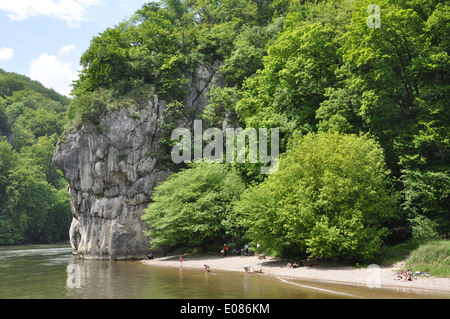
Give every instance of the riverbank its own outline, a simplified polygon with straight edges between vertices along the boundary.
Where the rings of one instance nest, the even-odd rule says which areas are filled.
[[[288,262],[294,262],[285,259],[270,257],[260,260],[255,256],[230,256],[223,258],[219,256],[183,256],[182,267],[185,268],[204,269],[204,263],[209,265],[211,271],[220,270],[244,272],[244,265],[250,266],[251,271],[262,271],[263,274],[277,276],[283,279],[312,280],[334,283],[364,286],[371,285],[371,287],[418,290],[426,290],[430,291],[450,293],[450,278],[439,278],[420,276],[412,281],[406,281],[394,280],[396,271],[404,269],[403,263],[398,263],[390,267],[383,267],[375,269],[359,268],[344,265],[320,263],[298,268],[286,268]],[[168,267],[180,267],[180,263],[179,256],[169,256],[156,258],[149,260],[143,260],[142,263],[149,266]],[[305,261],[304,264],[309,265]]]

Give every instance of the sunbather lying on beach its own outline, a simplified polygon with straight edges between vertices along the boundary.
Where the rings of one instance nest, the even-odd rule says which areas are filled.
[[[289,263],[287,264],[287,268],[297,268],[305,266],[302,264],[302,262],[299,263],[292,263],[294,264]]]

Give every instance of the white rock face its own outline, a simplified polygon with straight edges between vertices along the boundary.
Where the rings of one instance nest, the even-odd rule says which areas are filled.
[[[150,202],[154,187],[169,176],[169,169],[157,168],[157,160],[154,156],[159,153],[159,135],[158,122],[163,110],[163,104],[156,99],[148,103],[145,109],[140,110],[140,118],[127,116],[127,110],[121,109],[104,116],[98,125],[90,124],[82,127],[80,131],[70,133],[63,142],[59,143],[53,161],[64,173],[69,183],[72,211],[74,217],[70,231],[70,237],[73,253],[78,254],[81,258],[112,259],[116,260],[142,258],[149,252],[149,239],[144,236],[143,231],[147,229],[147,224],[140,219],[144,210]]]

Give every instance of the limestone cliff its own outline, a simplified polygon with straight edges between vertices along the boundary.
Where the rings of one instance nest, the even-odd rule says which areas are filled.
[[[149,239],[144,236],[143,231],[147,229],[147,225],[141,219],[144,209],[149,205],[155,185],[169,177],[170,171],[160,157],[160,129],[159,125],[166,104],[155,95],[137,115],[125,108],[119,109],[101,117],[100,123],[84,125],[80,130],[70,132],[58,144],[53,160],[56,166],[62,170],[69,184],[69,189],[73,219],[70,231],[70,237],[73,253],[82,258],[120,260],[142,258],[149,252]],[[185,107],[189,109],[201,110],[207,101],[206,96],[214,76],[216,68],[200,68],[188,87],[188,96]]]

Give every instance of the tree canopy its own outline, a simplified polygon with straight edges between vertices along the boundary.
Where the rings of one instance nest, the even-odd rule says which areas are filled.
[[[231,238],[236,232],[236,220],[233,213],[233,204],[245,188],[241,179],[233,170],[229,170],[223,165],[202,163],[170,176],[168,180],[157,187],[153,195],[153,202],[147,209],[143,217],[151,226],[147,234],[151,237],[152,249],[168,248],[183,245],[193,248],[199,246],[204,248],[211,247]]]
[[[65,112],[69,99],[43,87],[40,83],[33,81],[26,77],[0,70],[0,244],[39,243],[55,242],[68,239],[68,232],[71,221],[70,199],[66,189],[67,185],[61,173],[52,162],[52,158],[58,138],[62,133],[67,122]]]
[[[340,258],[344,256],[356,259],[370,260],[378,252],[389,230],[383,226],[400,217],[397,198],[394,194],[385,163],[382,149],[371,138],[335,133],[310,133],[294,141],[293,145],[280,160],[279,170],[260,185],[247,189],[235,206],[238,223],[248,230],[248,236],[261,243],[267,249],[281,253],[289,252],[307,256],[322,258]]]

